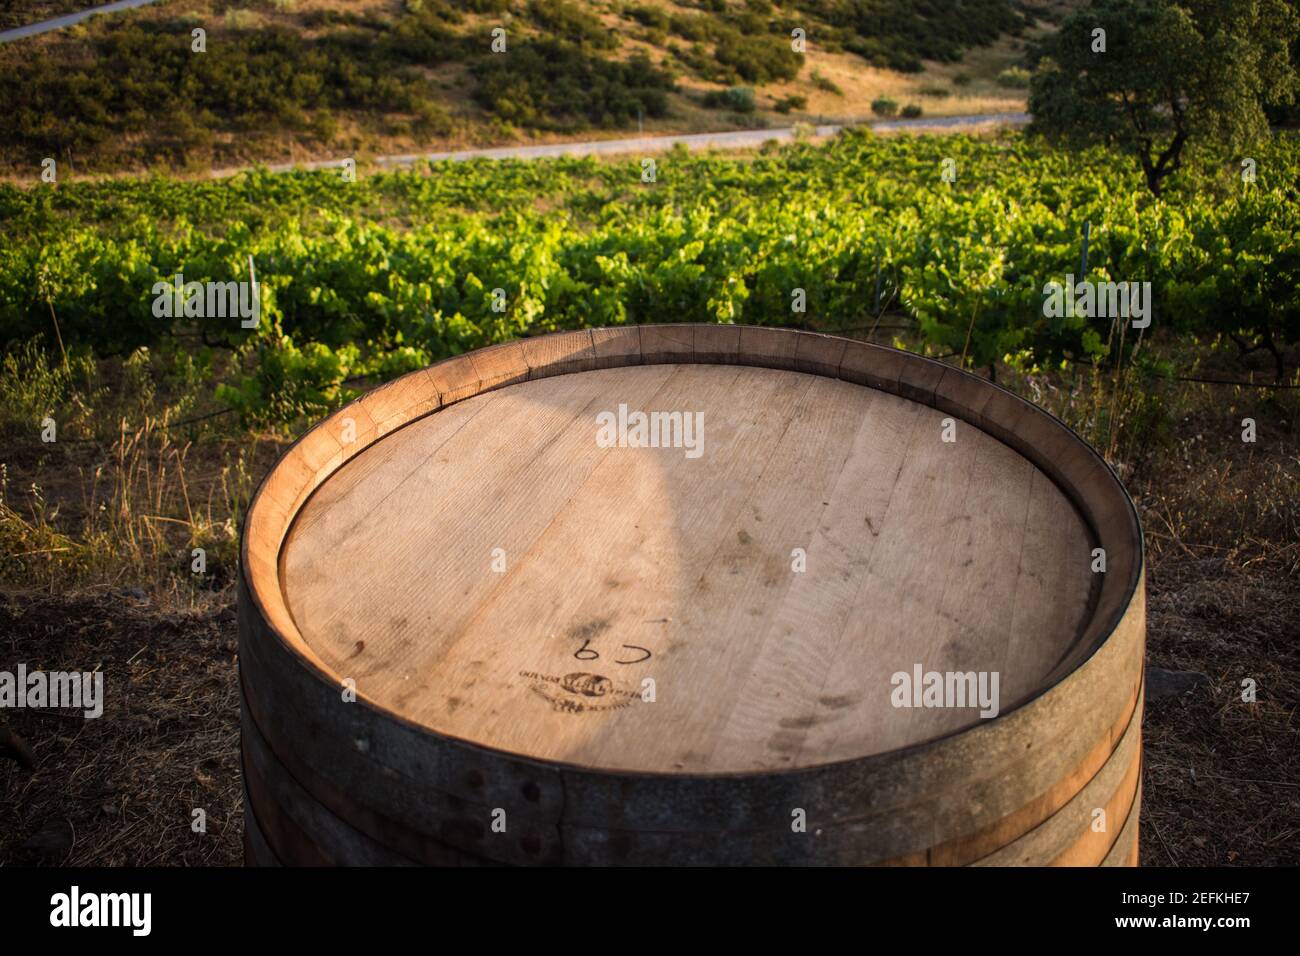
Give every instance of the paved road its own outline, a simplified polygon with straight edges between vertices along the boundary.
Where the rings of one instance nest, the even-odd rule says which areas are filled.
[[[143,6],[158,2],[158,0],[118,0],[116,2],[65,15],[48,20],[0,32],[0,44],[27,37],[33,36],[78,23],[95,15]]]
[[[511,146],[376,157],[375,164],[382,166],[400,166],[423,160],[518,159],[565,156],[614,155],[620,154],[662,152],[680,143],[691,149],[731,149],[756,147],[769,140],[787,141],[795,137],[795,128],[782,128],[561,143],[527,146]],[[881,121],[866,123],[875,131],[907,130],[924,132],[989,124],[1023,126],[1031,120],[1028,113],[1005,113]],[[341,168],[345,159],[273,165],[267,168],[275,173],[298,169]],[[845,127],[841,125],[822,125],[815,127],[815,136],[831,136]],[[213,174],[217,176],[230,175],[239,170],[222,170]]]

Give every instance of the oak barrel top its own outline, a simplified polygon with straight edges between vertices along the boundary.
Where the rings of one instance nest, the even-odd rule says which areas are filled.
[[[442,734],[528,757],[627,772],[710,773],[790,769],[868,756],[933,739],[979,722],[978,708],[895,707],[896,672],[998,672],[1002,711],[1041,690],[1049,672],[1077,645],[1094,609],[1093,537],[1073,503],[1029,460],[968,422],[956,420],[945,441],[944,411],[874,388],[796,371],[735,365],[663,364],[596,369],[520,382],[459,401],[385,435],[344,463],[301,505],[279,554],[280,588],[298,631],[321,662],[385,710]],[[675,433],[678,447],[635,447],[637,413],[674,412],[703,430]]]

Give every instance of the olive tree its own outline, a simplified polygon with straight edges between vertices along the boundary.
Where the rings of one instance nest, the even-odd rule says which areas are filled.
[[[1137,157],[1151,193],[1159,197],[1165,179],[1182,167],[1191,150],[1224,156],[1238,152],[1267,132],[1266,105],[1293,102],[1298,79],[1289,53],[1300,23],[1288,0],[1096,0],[1089,6],[1072,13],[1045,45],[1031,84],[1029,103],[1034,129],[1051,137],[1076,142],[1107,142]]]

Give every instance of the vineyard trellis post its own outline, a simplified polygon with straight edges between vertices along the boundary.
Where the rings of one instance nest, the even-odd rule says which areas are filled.
[[[878,318],[880,314],[881,271],[881,258],[880,243],[877,239],[876,246],[876,265],[874,295],[873,314]]]
[[[1080,272],[1077,281],[1082,282],[1086,280],[1087,275],[1089,236],[1090,238],[1090,222],[1085,220],[1082,233],[1082,246]],[[1072,296],[1075,290],[1070,290]]]

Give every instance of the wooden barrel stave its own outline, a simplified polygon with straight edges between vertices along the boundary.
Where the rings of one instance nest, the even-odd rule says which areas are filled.
[[[1097,865],[1112,846],[1105,833],[1093,834],[1093,809],[1102,808],[1107,811],[1108,833],[1118,820],[1126,820],[1131,802],[1136,794],[1141,751],[1141,705],[1140,701],[1120,741],[1105,763],[1067,803],[1037,826],[1002,844],[1000,848],[975,860],[974,866],[997,866],[1040,865],[1046,861],[1062,865],[1067,857],[1086,847],[1092,852],[1100,842],[1100,852],[1090,865]]]
[[[1115,843],[1100,865],[1106,867],[1136,867],[1139,863],[1139,831],[1140,821],[1141,787],[1139,783],[1128,817]]]
[[[302,829],[280,805],[269,799],[264,786],[254,769],[244,762],[242,768],[244,776],[244,800],[247,814],[254,819],[263,842],[283,866],[330,866],[334,862]]]
[[[281,862],[267,843],[255,816],[246,786],[243,789],[243,806],[244,834],[243,841],[245,866],[273,867],[283,866]]]
[[[255,816],[274,818],[301,839],[297,841],[319,852],[321,859],[332,865],[397,866],[413,865],[414,861],[378,843],[337,817],[322,805],[289,774],[267,750],[255,726],[245,717],[241,724],[241,748],[247,795]]]
[[[554,858],[560,851],[558,828],[562,787],[555,770],[490,759],[478,761],[476,751],[454,748],[444,741],[418,734],[404,724],[377,719],[361,701],[343,703],[341,689],[319,681],[297,667],[268,642],[245,645],[241,638],[241,678],[245,710],[272,750],[286,760],[290,754],[302,770],[335,782],[353,804],[386,819],[407,823],[413,832],[472,854],[484,852],[493,810],[501,806],[524,834],[528,848],[514,847],[507,862],[525,863]],[[438,787],[419,783],[437,780]],[[364,754],[356,745],[364,740]],[[256,666],[243,667],[245,659]]]
[[[475,866],[492,865],[490,861],[475,857],[401,827],[375,827],[373,817],[369,817],[358,807],[344,802],[337,804],[328,799],[335,791],[330,783],[311,776],[297,777],[302,767],[288,768],[271,749],[246,714],[241,726],[248,799],[256,817],[258,813],[273,817],[283,814],[302,835],[334,865],[391,866],[408,866],[422,863],[441,866]]]
[[[743,781],[754,800],[736,807],[717,805],[738,790],[730,777],[623,777],[554,769],[523,760],[508,760],[485,751],[465,760],[466,751],[448,748],[442,740],[372,714],[365,702],[343,703],[341,689],[308,675],[274,640],[248,641],[243,653],[259,667],[246,671],[243,678],[250,705],[264,710],[261,725],[292,728],[296,748],[317,768],[337,768],[353,761],[365,764],[362,779],[375,775],[373,763],[406,779],[406,785],[437,781],[431,789],[479,806],[511,805],[523,817],[556,820],[563,805],[567,819],[580,823],[607,823],[613,813],[635,828],[692,830],[784,828],[787,817],[773,804],[832,806],[832,810],[809,817],[820,826],[903,807],[927,789],[942,791],[944,782],[977,752],[992,769],[985,776],[1006,772],[1036,775],[1025,778],[1029,792],[1041,792],[1077,765],[1098,736],[1130,711],[1137,689],[1126,689],[1117,677],[1140,663],[1140,630],[1125,626],[1098,659],[1096,673],[1080,679],[1060,701],[1044,703],[1031,722],[1014,712],[1002,720],[979,726],[962,737],[937,742],[922,762],[907,754],[890,755],[861,766],[837,766],[792,774],[775,781],[761,778]],[[1052,748],[1040,748],[1047,770],[1036,773],[1034,760],[1027,760],[1012,731],[1028,731],[1060,726]],[[1072,710],[1086,701],[1093,705],[1077,717]],[[367,741],[364,755],[354,746],[357,740]],[[392,788],[376,786],[377,799]],[[307,701],[306,707],[290,706],[292,701]]]

